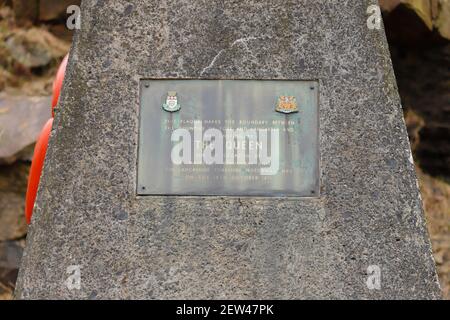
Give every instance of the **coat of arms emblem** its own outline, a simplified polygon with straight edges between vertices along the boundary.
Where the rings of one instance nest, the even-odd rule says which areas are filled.
[[[296,98],[293,96],[279,96],[278,101],[276,108],[276,111],[282,113],[286,114],[295,113],[299,112],[299,111]]]
[[[167,95],[166,101],[162,106],[165,111],[171,112],[175,112],[180,110],[181,108],[180,104],[178,103],[177,92],[173,91],[169,91]]]

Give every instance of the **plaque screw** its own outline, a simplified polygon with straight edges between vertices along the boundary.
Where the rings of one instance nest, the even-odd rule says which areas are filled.
[[[144,87],[149,88],[149,84],[148,83],[144,85],[146,86]]]
[[[313,90],[316,88],[312,86],[311,85],[310,89]]]

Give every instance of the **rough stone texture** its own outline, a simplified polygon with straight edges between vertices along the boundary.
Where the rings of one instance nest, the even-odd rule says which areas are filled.
[[[23,150],[35,143],[44,125],[51,116],[51,97],[43,97],[13,96],[2,93],[0,96],[0,164],[11,164],[21,157]]]
[[[24,238],[27,232],[27,226],[24,213],[25,198],[29,168],[29,163],[17,162],[15,164],[7,166],[0,166],[0,241],[13,240]]]
[[[42,28],[33,28],[25,30],[19,30],[7,38],[4,45],[12,59],[27,68],[36,68],[48,66],[53,61],[65,56],[69,48],[68,44],[58,39],[49,32],[41,29]]]
[[[398,299],[441,298],[393,71],[383,30],[368,30],[366,26],[366,8],[377,1],[304,0],[242,1],[145,1],[93,0],[82,3],[82,30],[76,34],[59,112],[56,117],[42,182],[15,295],[23,299],[48,298],[100,299],[105,298],[323,298]],[[148,77],[278,79],[318,79],[321,85],[320,104],[321,197],[317,199],[296,199],[169,197],[136,198],[136,164],[138,135],[139,79]],[[69,265],[81,265],[82,289],[69,291],[64,283]],[[367,268],[376,264],[382,269],[382,289],[370,291],[366,286]]]
[[[17,276],[23,251],[25,244],[25,240],[20,240],[18,241],[12,241],[0,242],[0,300],[10,299],[12,297],[12,293]]]

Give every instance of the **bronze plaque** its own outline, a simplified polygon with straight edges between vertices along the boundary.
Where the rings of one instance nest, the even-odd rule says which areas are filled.
[[[253,80],[141,80],[140,118],[137,195],[223,196],[302,197],[315,197],[319,195],[319,152],[318,81]]]

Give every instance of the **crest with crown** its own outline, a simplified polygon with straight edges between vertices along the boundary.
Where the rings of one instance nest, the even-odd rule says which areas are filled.
[[[181,108],[180,104],[178,102],[177,92],[173,91],[169,91],[167,95],[166,101],[163,105],[163,109],[166,111],[171,112],[175,112],[180,110]]]
[[[276,111],[278,112],[287,114],[299,112],[297,101],[295,97],[293,96],[279,96],[277,105],[276,107]]]

